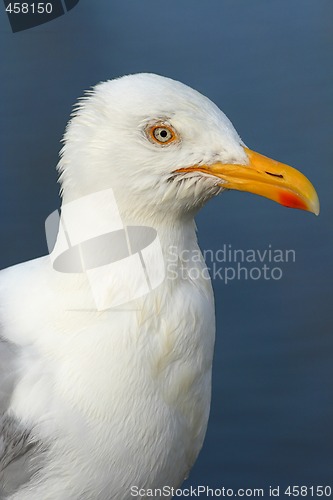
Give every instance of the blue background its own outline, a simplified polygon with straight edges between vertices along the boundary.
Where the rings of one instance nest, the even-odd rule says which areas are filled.
[[[332,159],[333,93],[333,4],[331,0],[170,0],[166,2],[127,0],[122,2],[81,0],[77,7],[62,17],[34,29],[13,34],[4,11],[0,14],[2,111],[1,116],[0,222],[1,228],[0,268],[45,254],[44,220],[59,204],[55,168],[61,137],[73,103],[85,90],[99,81],[134,72],[146,71],[159,73],[182,81],[202,92],[216,102],[232,121],[247,145],[253,149],[298,168],[311,179],[319,194],[322,210],[319,218],[301,211],[286,209],[265,199],[242,193],[229,192],[211,201],[198,216],[199,239],[202,249],[217,249],[229,244],[234,248],[263,250],[267,247],[296,250],[296,262],[284,264],[282,280],[240,280],[226,284],[219,279],[214,280],[217,318],[217,337],[214,368],[212,409],[207,437],[201,454],[186,484],[206,484],[211,487],[243,488],[296,485],[324,485],[333,483],[333,398],[332,269],[333,169]]]

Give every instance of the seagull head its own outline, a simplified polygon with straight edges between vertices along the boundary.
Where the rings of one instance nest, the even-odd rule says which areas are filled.
[[[122,216],[144,220],[151,217],[168,218],[192,217],[205,202],[222,191],[232,189],[251,192],[271,199],[283,205],[319,213],[319,204],[317,194],[308,179],[295,169],[254,152],[245,146],[232,124],[222,111],[206,97],[182,83],[154,74],[136,74],[98,84],[80,100],[66,129],[59,167],[64,203],[101,190],[112,188]]]

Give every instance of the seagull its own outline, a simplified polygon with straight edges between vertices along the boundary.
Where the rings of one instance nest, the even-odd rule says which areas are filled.
[[[0,274],[0,497],[10,500],[126,500],[133,497],[144,498],[169,498],[189,474],[203,444],[210,409],[212,364],[215,330],[214,299],[210,280],[197,241],[194,216],[206,202],[225,190],[248,191],[271,199],[285,206],[319,213],[318,197],[311,183],[297,170],[259,154],[247,148],[224,113],[205,96],[180,82],[154,74],[133,74],[98,84],[78,102],[65,132],[58,168],[62,200],[53,249],[46,256],[2,270]]]

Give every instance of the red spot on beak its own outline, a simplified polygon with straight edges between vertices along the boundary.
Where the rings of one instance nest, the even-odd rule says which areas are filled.
[[[301,198],[294,194],[290,192],[282,192],[279,196],[279,200],[280,204],[287,207],[292,208],[307,210],[307,206],[306,204]]]

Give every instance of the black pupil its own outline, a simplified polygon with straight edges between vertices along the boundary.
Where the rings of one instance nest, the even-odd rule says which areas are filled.
[[[168,134],[167,130],[162,130],[160,131],[160,135],[162,138],[166,138]]]

